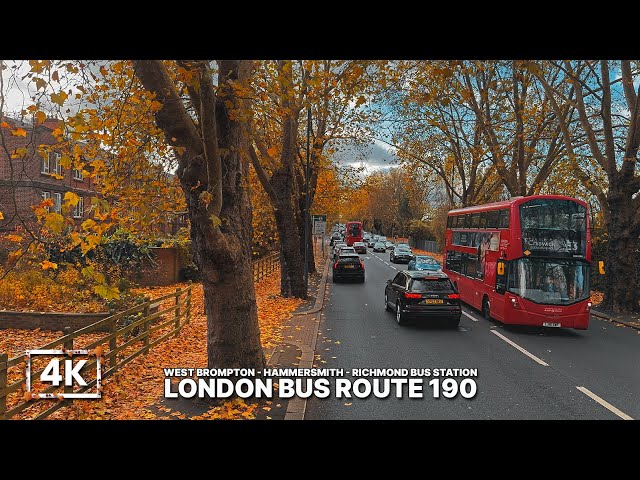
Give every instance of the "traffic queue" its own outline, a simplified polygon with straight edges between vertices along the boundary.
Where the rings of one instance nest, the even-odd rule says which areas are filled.
[[[461,311],[460,296],[456,287],[442,270],[442,266],[438,260],[428,255],[415,254],[408,243],[391,241],[384,236],[363,231],[357,232],[358,222],[349,222],[345,225],[337,225],[333,228],[330,239],[332,262],[332,279],[333,283],[349,280],[365,283],[366,271],[363,255],[371,254],[377,256],[381,261],[387,253],[389,264],[407,264],[407,270],[401,270],[392,278],[386,279],[384,291],[384,303],[386,311],[394,311],[397,324],[402,326],[413,320],[437,319],[445,321],[448,327],[457,328],[460,321]]]

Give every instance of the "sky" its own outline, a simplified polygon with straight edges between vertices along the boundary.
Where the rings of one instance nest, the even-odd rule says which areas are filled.
[[[374,140],[372,144],[363,146],[359,145],[354,142],[346,140],[342,141],[340,149],[333,156],[341,166],[345,166],[362,169],[362,174],[369,174],[381,170],[387,170],[396,166],[397,160],[393,147],[379,140]]]

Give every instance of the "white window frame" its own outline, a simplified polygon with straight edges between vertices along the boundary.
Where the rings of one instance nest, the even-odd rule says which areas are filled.
[[[53,194],[54,204],[54,211],[57,213],[61,213],[62,207],[62,194],[57,192]]]
[[[73,179],[77,180],[82,181],[84,180],[84,176],[81,169],[74,168],[73,171]]]
[[[58,175],[62,175],[62,167],[60,162],[61,156],[61,154],[57,152],[54,152],[54,163],[55,173]]]
[[[78,203],[74,208],[73,217],[76,218],[83,218],[84,214],[84,200],[82,196],[80,196],[79,199]]]
[[[43,201],[44,201],[51,198],[51,192],[47,191],[43,191],[42,194]],[[50,211],[50,207],[46,206],[45,208],[48,213]]]
[[[43,157],[41,172],[41,173],[45,174],[49,174],[50,172],[50,158],[51,152],[50,152],[45,156],[47,157]]]

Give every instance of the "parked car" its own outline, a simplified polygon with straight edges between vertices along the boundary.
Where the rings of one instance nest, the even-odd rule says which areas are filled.
[[[373,251],[376,252],[385,252],[386,248],[385,244],[381,242],[376,242],[373,247]]]
[[[390,262],[395,263],[403,262],[408,263],[413,260],[414,256],[410,249],[411,248],[399,246],[395,246],[395,247],[390,253]]]
[[[408,266],[408,270],[423,271],[438,271],[442,270],[442,265],[434,258],[430,256],[423,255],[419,255],[414,257],[414,259],[409,262]]]
[[[455,328],[459,325],[461,313],[460,298],[459,294],[447,275],[442,272],[412,271],[401,271],[392,279],[388,280],[385,289],[385,310],[393,310],[396,314],[396,322],[400,325],[404,325],[411,319],[440,319],[445,321],[450,328]]]
[[[367,252],[367,245],[363,242],[354,242],[353,247],[358,254],[366,254]]]
[[[385,241],[384,243],[386,251],[387,250],[392,250],[395,246],[393,242],[389,241]]]
[[[345,253],[344,254],[340,254],[333,265],[332,276],[332,280],[335,284],[338,280],[347,279],[355,279],[361,282],[365,282],[365,267],[363,262],[357,253]]]

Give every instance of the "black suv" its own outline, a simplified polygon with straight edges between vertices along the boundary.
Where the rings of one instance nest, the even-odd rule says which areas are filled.
[[[334,283],[342,279],[356,279],[361,282],[365,282],[365,268],[363,263],[358,254],[350,253],[339,255],[333,266],[333,281]]]
[[[399,325],[405,325],[409,319],[442,319],[452,328],[456,328],[459,324],[461,315],[460,296],[455,287],[445,273],[424,271],[401,271],[391,280],[387,280],[385,291],[385,308],[389,310],[393,309],[396,314],[396,320]]]

